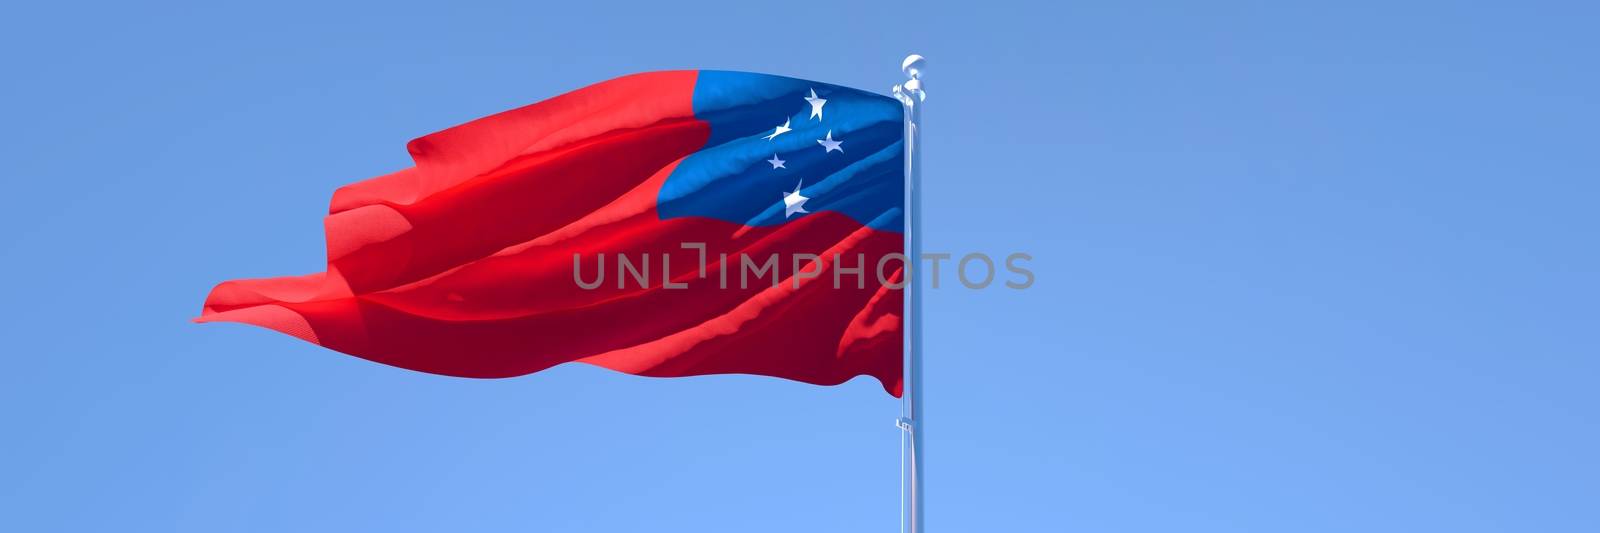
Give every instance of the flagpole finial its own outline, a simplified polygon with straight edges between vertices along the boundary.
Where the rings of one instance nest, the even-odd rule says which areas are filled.
[[[915,79],[920,79],[921,69],[925,67],[926,61],[924,57],[917,54],[911,54],[904,59],[902,65],[902,70],[908,78]]]
[[[907,76],[908,81],[894,86],[894,94],[904,100],[914,95],[916,102],[925,101],[926,97],[921,78],[926,65],[926,59],[918,54],[910,54],[902,61],[902,72]]]

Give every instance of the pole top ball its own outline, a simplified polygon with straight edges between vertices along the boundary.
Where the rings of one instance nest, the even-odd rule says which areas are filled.
[[[919,79],[921,75],[921,71],[925,68],[926,62],[925,58],[917,54],[911,54],[905,58],[902,64],[902,70],[906,76],[914,80]]]

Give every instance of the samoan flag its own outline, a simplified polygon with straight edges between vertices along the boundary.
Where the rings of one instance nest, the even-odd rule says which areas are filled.
[[[327,272],[295,277],[227,281],[211,290],[198,322],[239,322],[270,328],[328,348],[397,367],[445,375],[486,378],[523,375],[568,362],[582,362],[637,375],[666,377],[736,373],[773,376],[823,385],[839,384],[861,374],[876,377],[892,396],[901,394],[904,182],[904,111],[896,99],[849,88],[778,76],[726,71],[665,71],[621,77],[422,137],[407,145],[415,166],[337,189],[325,221]]]

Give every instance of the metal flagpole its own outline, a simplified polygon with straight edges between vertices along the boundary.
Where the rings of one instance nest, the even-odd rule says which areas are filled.
[[[923,293],[919,270],[922,251],[922,227],[920,138],[921,112],[925,95],[921,79],[926,60],[920,55],[912,54],[903,59],[902,70],[909,80],[894,87],[893,94],[904,105],[905,141],[905,202],[904,231],[907,241],[905,320],[904,342],[902,414],[897,424],[902,430],[902,532],[924,533],[924,481],[923,476],[925,421],[923,405],[922,354],[922,311]]]

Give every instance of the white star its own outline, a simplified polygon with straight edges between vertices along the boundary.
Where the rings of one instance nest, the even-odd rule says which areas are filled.
[[[797,213],[810,213],[802,207],[809,198],[801,195],[800,192],[803,181],[798,184],[793,192],[780,193],[784,195],[783,200],[785,207],[785,217],[786,219]]]
[[[825,148],[825,153],[837,150],[843,152],[841,147],[842,141],[836,141],[832,139],[831,130],[827,133],[826,139],[822,140],[817,140],[817,142]]]
[[[765,137],[766,140],[771,140],[780,135],[787,132],[791,131],[790,124],[790,120],[786,119],[785,123],[782,125],[777,127],[774,132],[770,135]]]
[[[766,161],[771,164],[773,169],[786,168],[784,165],[786,160],[779,159],[778,155],[774,154],[773,158]]]
[[[813,87],[810,91],[810,96],[804,99],[811,105],[811,116],[808,118],[816,118],[821,121],[823,107],[827,101],[826,99],[818,98]]]

